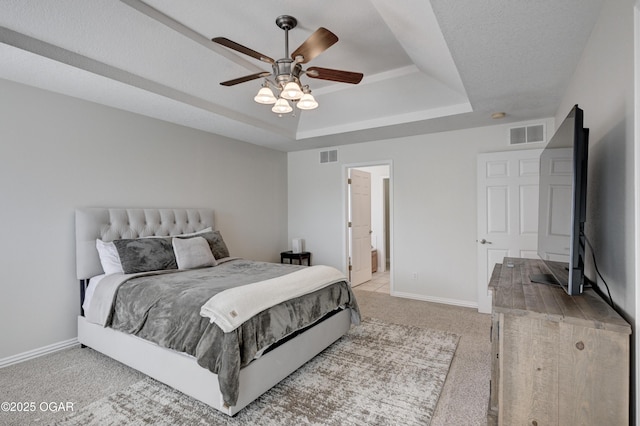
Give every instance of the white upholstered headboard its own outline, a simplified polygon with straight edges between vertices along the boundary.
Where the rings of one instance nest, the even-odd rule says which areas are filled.
[[[77,279],[84,280],[103,273],[96,246],[96,239],[107,241],[124,238],[128,239],[151,236],[168,236],[199,231],[208,227],[214,227],[214,215],[212,209],[202,208],[86,208],[81,208],[75,210],[76,240],[76,263]]]

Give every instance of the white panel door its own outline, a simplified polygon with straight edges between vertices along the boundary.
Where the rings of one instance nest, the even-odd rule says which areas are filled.
[[[350,208],[350,219],[351,224],[350,231],[351,271],[350,275],[351,285],[354,286],[365,282],[371,280],[372,276],[371,259],[371,174],[360,170],[350,169],[350,181],[349,190],[350,198],[349,202]]]
[[[482,154],[478,155],[477,204],[477,222],[478,310],[485,313],[491,313],[491,295],[488,290],[488,283],[495,264],[502,263],[504,257],[537,258],[539,159],[542,150],[520,150],[505,152]]]

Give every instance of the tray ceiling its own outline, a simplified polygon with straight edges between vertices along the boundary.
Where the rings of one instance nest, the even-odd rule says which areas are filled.
[[[249,14],[247,2],[176,1],[168,0],[59,0],[51,3],[38,0],[4,0],[0,6],[0,78],[11,80],[282,151],[290,151],[496,124],[489,116],[498,110],[508,113],[503,122],[538,119],[553,116],[600,11],[602,0],[560,0],[552,2],[448,0],[386,2],[382,0],[251,1]],[[321,106],[314,111],[301,111],[280,117],[253,101],[260,79],[225,88],[219,82],[261,71],[270,71],[269,65],[210,42],[212,37],[223,36],[276,59],[284,56],[284,32],[275,25],[275,18],[285,13],[296,17],[299,25],[288,33],[291,52],[319,27],[326,27],[339,37],[338,42],[306,65],[361,72],[366,76],[358,86],[303,77]]]

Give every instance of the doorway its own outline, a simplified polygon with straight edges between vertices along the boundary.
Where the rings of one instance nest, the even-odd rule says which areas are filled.
[[[345,165],[346,177],[351,176],[351,170],[368,173],[371,178],[371,199],[370,206],[371,218],[370,239],[366,255],[371,257],[371,278],[364,282],[353,285],[359,289],[364,290],[382,292],[388,294],[392,293],[392,276],[391,272],[392,262],[392,210],[392,170],[390,161],[385,163],[350,165]],[[351,229],[348,224],[351,220],[351,190],[347,183],[346,197],[345,201],[346,221],[345,233],[347,242],[345,255],[348,267],[352,265],[354,255],[353,250],[357,249],[351,242]]]

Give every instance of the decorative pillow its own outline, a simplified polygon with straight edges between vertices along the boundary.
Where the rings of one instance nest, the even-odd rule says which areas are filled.
[[[229,257],[229,252],[227,247],[220,232],[221,231],[215,231],[210,234],[208,233],[203,235],[207,240],[211,248],[213,254],[216,259],[220,259],[224,258]]]
[[[196,236],[206,239],[210,247],[212,253],[215,259],[220,259],[224,258],[229,257],[229,252],[227,247],[219,231],[215,231],[199,234]],[[192,236],[175,236],[178,238],[184,239],[193,238]]]
[[[205,238],[198,236],[199,237],[185,238],[173,238],[172,243],[178,269],[188,269],[215,266],[217,263],[213,255],[208,242]]]
[[[99,256],[102,267],[105,274],[123,273],[122,265],[119,257],[118,252],[113,242],[105,242],[100,239],[96,239],[96,247],[98,251]]]
[[[141,238],[139,239],[122,239],[113,241],[118,253],[124,273],[128,274],[158,270],[177,269],[176,260],[170,238]]]

